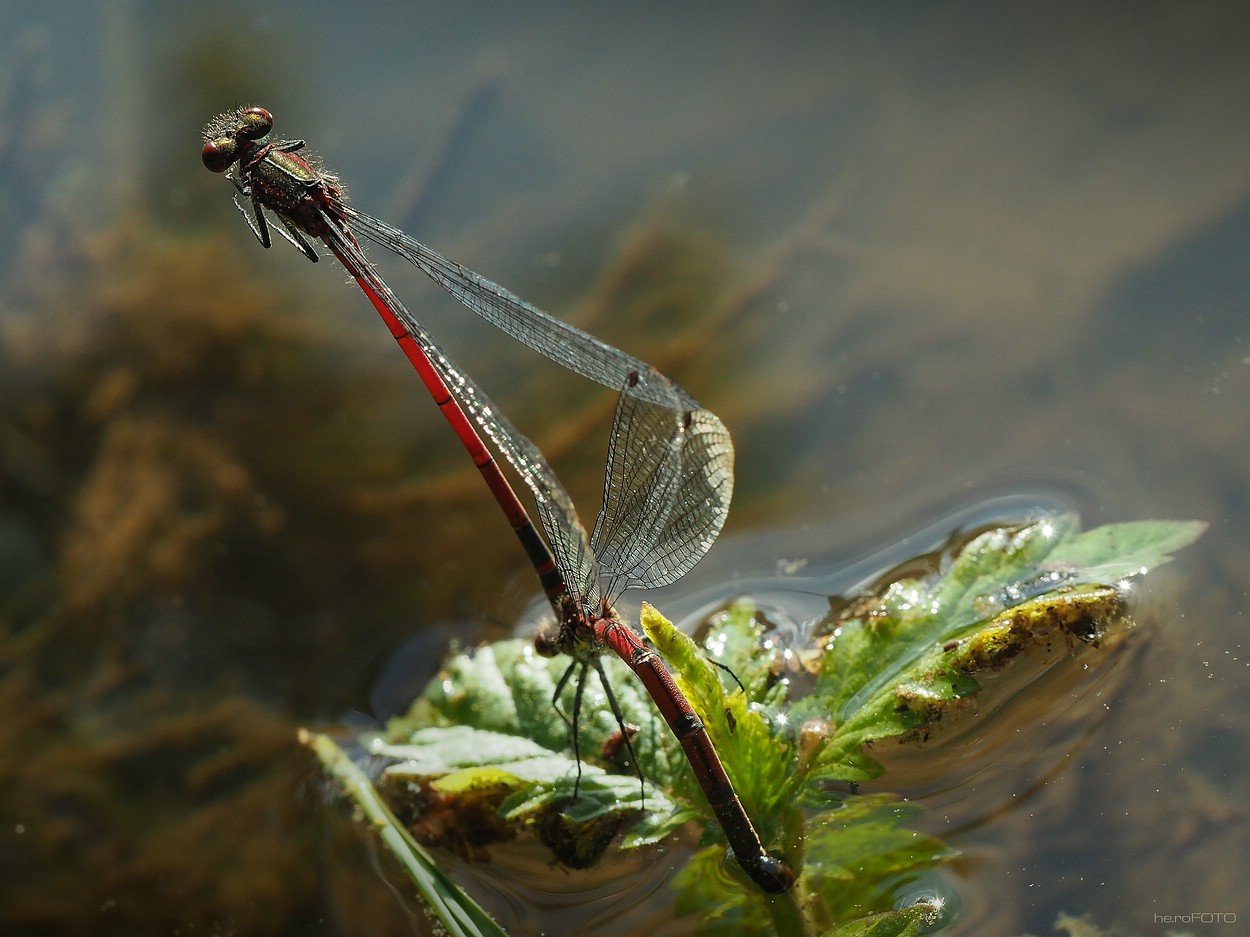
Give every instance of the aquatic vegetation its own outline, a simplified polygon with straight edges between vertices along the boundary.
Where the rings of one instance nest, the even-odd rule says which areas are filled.
[[[628,724],[640,727],[632,739],[646,789],[628,767],[611,761],[616,724],[604,705],[582,700],[580,785],[570,749],[568,727],[549,703],[563,667],[535,654],[527,642],[512,640],[454,656],[408,713],[363,742],[377,790],[417,839],[478,861],[515,837],[537,837],[565,867],[591,867],[611,849],[661,848],[672,864],[677,909],[698,915],[698,933],[915,934],[940,923],[940,901],[895,907],[900,884],[958,854],[909,825],[920,808],[885,792],[859,793],[857,784],[881,778],[884,768],[874,756],[884,743],[918,746],[960,720],[978,717],[976,702],[986,680],[1010,673],[1018,685],[1035,684],[1051,668],[1089,666],[1097,652],[1125,642],[1131,633],[1132,581],[1201,535],[1203,524],[1162,522],[1117,523],[1082,533],[1073,514],[984,531],[957,551],[939,576],[896,580],[853,600],[811,629],[806,647],[774,647],[749,602],[738,602],[711,622],[698,645],[646,605],[641,622],[705,723],[760,837],[803,870],[795,894],[764,896],[735,867],[677,746],[618,663],[606,662]],[[703,831],[694,854],[657,846],[692,821]],[[573,689],[566,687],[560,706],[573,711]]]

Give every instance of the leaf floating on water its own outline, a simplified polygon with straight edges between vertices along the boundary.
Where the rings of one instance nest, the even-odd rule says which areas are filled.
[[[660,729],[644,695],[606,660],[626,720],[650,727],[633,741],[648,784],[644,795],[636,775],[612,771],[601,765],[582,763],[580,785],[567,725],[550,701],[566,662],[537,656],[530,643],[513,639],[454,657],[406,716],[393,722],[384,737],[372,740],[370,752],[387,763],[377,784],[390,798],[405,802],[398,811],[431,841],[468,854],[532,828],[544,832],[543,842],[564,844],[554,851],[565,864],[580,868],[598,859],[579,837],[577,828],[594,823],[597,830],[587,836],[604,848],[619,828],[633,823],[622,845],[639,846],[657,842],[697,814],[671,799],[656,785],[684,762],[678,748]],[[613,718],[588,689],[579,736],[584,756],[600,750],[616,728]],[[503,822],[484,822],[483,810],[495,811]],[[466,842],[463,835],[470,819],[474,836]],[[571,694],[561,703],[571,712],[573,703]]]
[[[920,718],[920,723],[908,736],[922,736],[945,716],[959,710],[962,701],[978,693],[983,677],[998,673],[1021,658],[1043,655],[1038,667],[1053,663],[1057,645],[1059,651],[1071,650],[1079,643],[1095,643],[1108,629],[1128,623],[1126,604],[1120,592],[1113,587],[1097,586],[1068,587],[1002,611],[965,638],[945,644],[920,660],[911,679],[897,685],[895,692],[901,707]]]
[[[1082,534],[1076,514],[1065,514],[1020,526],[987,531],[966,544],[940,578],[898,580],[877,595],[862,597],[829,624],[825,658],[813,694],[792,706],[792,718],[836,715],[837,731],[813,765],[813,775],[831,781],[866,780],[880,775],[881,766],[863,753],[863,745],[895,737],[923,737],[927,729],[980,691],[983,677],[1031,658],[1053,664],[1057,640],[1066,649],[1099,640],[1109,629],[1130,625],[1125,580],[1170,560],[1170,553],[1199,537],[1206,525],[1192,522],[1144,522],[1109,525]]]
[[[918,807],[884,794],[852,795],[853,783],[880,776],[883,769],[869,752],[884,740],[924,739],[939,722],[975,709],[972,703],[991,674],[1022,674],[1026,692],[1035,676],[1126,637],[1132,624],[1129,580],[1163,563],[1202,534],[1204,524],[1154,521],[1112,525],[1081,533],[1076,515],[1062,515],[982,532],[947,560],[941,575],[897,580],[855,600],[812,630],[812,645],[787,649],[802,666],[788,670],[764,643],[766,629],[749,602],[739,602],[714,618],[699,645],[647,606],[641,623],[701,718],[763,842],[774,843],[803,873],[795,893],[766,898],[737,870],[679,747],[623,664],[603,659],[628,723],[641,728],[632,741],[647,784],[644,800],[632,767],[603,760],[620,749],[616,726],[593,675],[587,684],[579,733],[583,761],[578,799],[568,725],[549,703],[566,662],[538,657],[527,642],[506,641],[452,658],[411,710],[367,746],[382,767],[376,785],[419,838],[481,857],[492,842],[535,834],[565,867],[591,866],[613,842],[627,849],[659,842],[691,819],[705,825],[704,843],[674,880],[678,909],[699,915],[705,934],[920,934],[935,921],[935,906],[894,907],[897,884],[956,855],[952,849],[911,829]],[[572,712],[575,679],[560,699],[564,712]]]
[[[1173,553],[1196,541],[1207,530],[1204,522],[1140,521],[1107,525],[1082,533],[1073,533],[1058,543],[1048,560],[1050,564],[1075,567],[1086,579],[1112,583],[1124,578],[1143,574],[1171,561]]]

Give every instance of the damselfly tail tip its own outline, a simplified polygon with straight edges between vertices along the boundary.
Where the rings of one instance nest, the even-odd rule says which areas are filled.
[[[770,894],[782,894],[794,886],[796,878],[794,870],[785,860],[766,853],[746,867],[746,871],[761,889]]]

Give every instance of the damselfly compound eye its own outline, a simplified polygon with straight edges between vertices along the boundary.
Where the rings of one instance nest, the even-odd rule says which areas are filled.
[[[243,139],[254,140],[267,135],[273,128],[273,119],[271,113],[263,107],[248,107],[239,112],[238,136]]]
[[[227,138],[222,138],[206,143],[202,149],[202,159],[206,168],[213,172],[225,172],[235,160],[237,152],[237,146],[234,140]]]

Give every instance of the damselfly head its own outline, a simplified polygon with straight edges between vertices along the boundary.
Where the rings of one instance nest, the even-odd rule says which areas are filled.
[[[563,652],[563,644],[559,629],[553,626],[540,629],[534,637],[535,652],[540,656],[546,658],[554,658]]]
[[[253,141],[265,137],[273,128],[273,119],[271,113],[263,107],[251,106],[219,116],[212,121],[205,130],[205,143],[201,153],[205,167],[214,172],[224,172],[240,157],[241,141]]]

